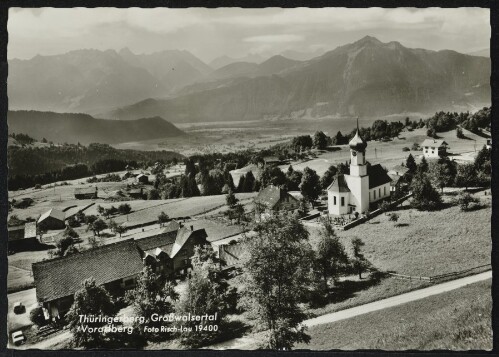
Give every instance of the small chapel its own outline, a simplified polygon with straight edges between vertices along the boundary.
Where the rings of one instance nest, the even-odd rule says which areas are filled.
[[[366,213],[375,202],[386,199],[390,197],[390,186],[391,178],[380,164],[372,165],[366,161],[366,152],[367,144],[360,135],[359,129],[357,120],[357,130],[355,136],[349,141],[350,153],[350,170],[349,174],[338,174],[327,190],[328,196],[328,211],[330,215],[337,216],[358,212],[360,214]]]

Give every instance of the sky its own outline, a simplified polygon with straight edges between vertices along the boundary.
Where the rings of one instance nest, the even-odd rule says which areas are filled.
[[[146,9],[136,8],[121,9],[113,8],[69,8],[65,9],[49,8],[11,8],[9,12],[8,29],[9,33],[8,58],[28,59],[38,55],[55,55],[78,49],[91,48],[100,50],[129,48],[134,53],[149,53],[172,49],[187,50],[206,62],[223,55],[237,58],[252,54],[258,54],[264,57],[290,50],[309,52],[320,50],[332,50],[338,46],[353,42],[367,35],[374,36],[383,42],[396,41],[407,47],[435,50],[450,49],[465,53],[490,48],[490,9],[470,8],[443,9],[439,8],[397,8],[393,9],[373,8],[362,9],[332,8],[311,9],[307,8],[284,9],[280,8],[249,9],[233,8],[206,9],[202,8],[173,9],[161,8]]]

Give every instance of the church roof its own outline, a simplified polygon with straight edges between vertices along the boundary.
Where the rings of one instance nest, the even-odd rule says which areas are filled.
[[[354,137],[350,140],[349,145],[352,149],[359,151],[364,151],[367,146],[367,144],[360,136],[358,128],[357,131]]]
[[[337,192],[350,192],[350,190],[348,187],[347,183],[343,174],[339,174],[341,175],[336,176],[333,181],[327,189],[328,191]]]
[[[369,189],[374,188],[382,185],[388,183],[390,183],[392,180],[385,170],[384,169],[380,164],[375,164],[377,165],[372,165],[368,166],[367,171],[367,173],[369,177]]]

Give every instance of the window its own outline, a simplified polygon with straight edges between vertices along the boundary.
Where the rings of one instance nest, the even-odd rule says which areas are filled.
[[[334,205],[338,204],[336,202],[336,196],[333,196],[333,205]]]
[[[376,192],[374,189],[373,194],[373,198],[375,201],[376,197]]]
[[[386,195],[386,185],[384,188],[384,195]]]
[[[345,204],[345,197],[341,197],[341,206],[344,206]]]
[[[378,194],[379,192],[379,197],[381,197],[381,188],[379,188]]]

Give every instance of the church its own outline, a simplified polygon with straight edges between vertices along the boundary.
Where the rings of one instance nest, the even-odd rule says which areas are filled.
[[[328,194],[328,210],[330,215],[337,216],[358,212],[359,214],[366,213],[374,203],[390,197],[390,185],[391,179],[380,164],[370,165],[366,160],[366,151],[367,143],[361,138],[357,122],[357,131],[355,135],[349,143],[350,151],[350,170],[349,174],[338,174],[327,190]]]

